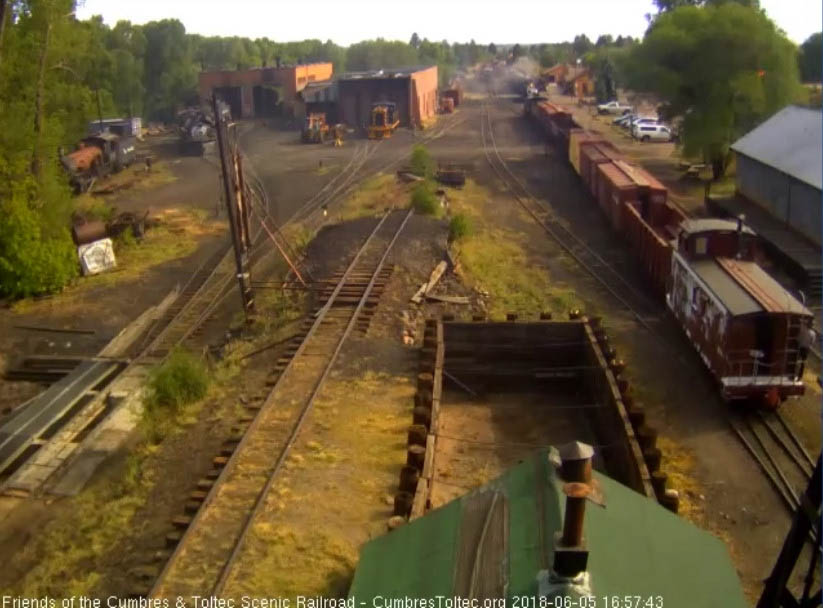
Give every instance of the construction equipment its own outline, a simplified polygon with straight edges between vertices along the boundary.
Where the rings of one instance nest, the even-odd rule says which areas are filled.
[[[333,129],[334,143],[334,147],[343,147],[343,141],[344,132],[345,128],[343,124],[336,124]]]
[[[177,114],[178,131],[180,138],[180,150],[182,154],[201,156],[214,148],[216,140],[214,113],[212,108],[206,106],[186,108]],[[231,119],[230,107],[222,101],[218,101],[218,110],[227,120]]]
[[[390,137],[399,124],[399,118],[397,117],[396,104],[392,102],[377,102],[372,105],[371,114],[371,123],[368,129],[368,139],[381,139]]]
[[[454,99],[450,97],[443,96],[441,99],[441,113],[450,113],[454,112]]]
[[[306,117],[302,133],[302,141],[305,143],[323,143],[329,133],[329,126],[326,122],[326,117],[325,113],[309,113]]]
[[[103,132],[87,137],[80,141],[76,150],[61,157],[61,162],[70,177],[70,182],[76,193],[84,192],[89,189],[94,180],[114,172],[118,172],[133,163],[135,155],[135,142],[133,137],[116,135],[109,132]]]

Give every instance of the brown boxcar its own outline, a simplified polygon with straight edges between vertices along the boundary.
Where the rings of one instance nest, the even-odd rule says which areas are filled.
[[[632,204],[637,205],[638,197],[638,188],[636,183],[614,163],[604,163],[597,166],[598,177],[597,182],[597,200],[615,230],[620,234],[622,224],[623,212],[622,208],[623,204]]]
[[[621,158],[620,153],[609,142],[599,143],[594,143],[582,142],[580,150],[580,173],[581,179],[592,195],[596,195],[596,175],[597,165],[608,162],[616,158]]]
[[[581,146],[587,144],[608,143],[601,134],[595,131],[585,130],[572,130],[570,133],[568,155],[570,163],[575,171],[582,177],[581,160]]]

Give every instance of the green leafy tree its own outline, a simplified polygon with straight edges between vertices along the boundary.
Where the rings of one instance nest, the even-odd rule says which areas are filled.
[[[812,82],[817,83],[821,82],[821,77],[823,70],[823,35],[819,32],[810,36],[800,47],[799,61],[801,77],[804,82]]]
[[[411,37],[409,44],[416,49],[418,49],[420,45],[421,41],[421,40],[416,32],[414,32]]]
[[[688,6],[665,12],[657,17],[641,44],[633,46],[628,65],[631,89],[656,93],[670,107],[673,113],[683,117],[682,141],[686,155],[700,154],[711,163],[716,178],[724,173],[730,144],[771,114],[797,98],[800,93],[795,47],[761,11],[751,9],[734,2],[701,8]]]
[[[495,44],[494,43],[490,43],[487,49],[489,54],[493,56],[497,56],[497,48]]]
[[[685,6],[718,6],[729,2],[733,2],[751,8],[760,9],[759,0],[654,0],[654,3],[660,12],[670,11]]]
[[[519,43],[516,43],[512,50],[512,59],[515,60],[525,55],[527,53],[523,49]]]
[[[590,51],[594,46],[589,38],[584,34],[576,36],[572,44],[573,51],[576,58],[580,58]]]

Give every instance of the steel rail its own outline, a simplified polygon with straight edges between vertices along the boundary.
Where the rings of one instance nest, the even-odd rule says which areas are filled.
[[[566,242],[525,202],[523,193],[519,194],[512,188],[512,195],[533,218],[575,261],[604,287],[608,292],[634,316],[641,325],[652,333],[656,333],[655,329],[651,326],[635,307],[616,291],[613,287],[576,253],[570,245]],[[525,193],[525,197],[542,207],[530,193],[518,182],[499,153],[491,129],[491,118],[486,106],[484,106],[481,121],[481,135],[483,142],[485,155],[490,165],[505,184],[517,183]],[[488,125],[489,140],[500,165],[511,175],[511,179],[507,179],[492,159],[486,137],[486,122],[482,121],[482,117],[486,118]],[[604,262],[605,267],[609,269],[623,283],[629,286],[631,293],[635,291],[617,272]],[[584,249],[600,260],[599,256],[584,244]]]
[[[263,411],[282,380],[293,368],[294,363],[304,351],[310,339],[321,325],[334,300],[343,288],[347,278],[355,267],[366,248],[383,225],[388,216],[386,213],[380,220],[361,246],[335,287],[326,304],[320,309],[314,322],[289,361],[261,407],[257,413],[209,491],[195,516],[186,529],[154,583],[148,597],[156,597],[163,585],[173,565],[183,549],[192,532],[197,526],[229,474],[235,468],[239,456],[247,442],[258,426]],[[411,214],[410,210],[391,243],[393,244]],[[267,492],[260,490],[253,512],[258,510],[257,506]],[[249,514],[241,535],[245,538],[245,530],[251,520]],[[356,319],[362,306],[358,305],[358,310],[351,318]],[[224,563],[221,575],[215,586],[223,579]],[[231,555],[234,555],[237,548],[235,544]],[[298,424],[306,417],[301,415]],[[361,300],[360,305],[365,301],[365,295]],[[373,281],[379,270],[373,274]],[[324,373],[324,380],[327,373],[328,367]],[[382,259],[388,254],[388,248]],[[267,482],[266,487],[272,485]]]
[[[251,513],[249,514],[229,560],[225,565],[212,591],[212,595],[219,596],[225,587],[233,567],[242,551],[248,534],[257,515],[264,505],[265,500],[294,444],[310,411],[341,351],[343,346],[355,325],[384,265],[385,261],[414,210],[410,209],[395,232],[374,269],[371,278],[349,320],[329,360],[315,386],[275,464],[274,468],[260,494]],[[368,241],[360,250],[333,293],[321,310],[314,326],[319,326],[322,318],[331,307],[333,300],[344,284],[346,277],[368,244]],[[370,237],[374,235],[389,215],[386,214]]]

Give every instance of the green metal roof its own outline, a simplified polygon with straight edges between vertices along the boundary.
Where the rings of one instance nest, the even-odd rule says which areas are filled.
[[[403,598],[465,597],[467,574],[479,568],[485,572],[480,578],[501,575],[507,598],[538,593],[537,573],[552,566],[554,533],[561,530],[565,499],[559,479],[545,449],[512,469],[497,480],[383,536],[370,541],[363,548],[350,592],[357,602],[371,603],[372,597]],[[645,497],[597,472],[593,475],[604,496],[605,506],[587,502],[584,535],[589,554],[588,569],[592,592],[596,597],[633,595],[645,599],[661,595],[665,608],[692,607],[745,608],[747,604],[724,543]],[[500,538],[483,544],[483,555],[477,555],[478,537],[485,538],[496,504],[503,515]]]

